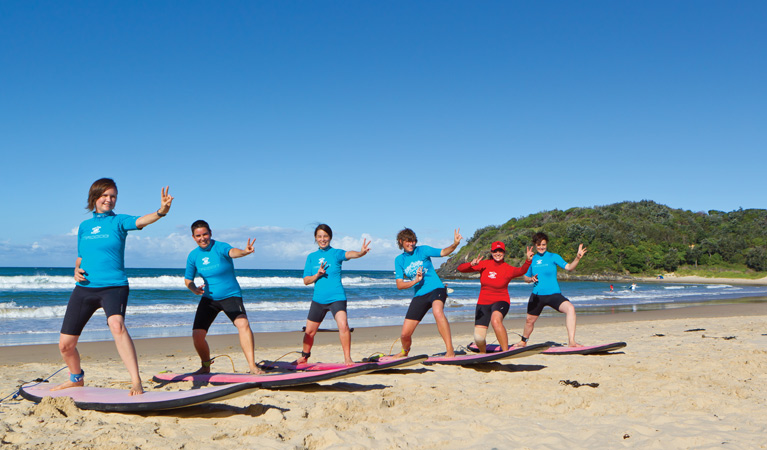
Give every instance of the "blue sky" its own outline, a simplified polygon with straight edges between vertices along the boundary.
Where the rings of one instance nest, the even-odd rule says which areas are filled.
[[[764,171],[767,166],[767,33],[767,3],[761,1],[421,2],[322,2],[2,1],[0,5],[0,145],[4,170],[0,179],[0,266],[73,266],[77,251],[73,230],[89,215],[83,210],[89,185],[98,177],[114,177],[120,190],[116,212],[141,215],[157,209],[162,185],[176,197],[169,217],[129,237],[125,263],[130,267],[182,267],[193,244],[188,227],[198,217],[210,221],[215,237],[242,248],[248,236],[257,238],[256,253],[237,262],[239,268],[302,268],[306,253],[314,249],[312,230],[321,221],[334,227],[334,247],[356,250],[364,237],[374,240],[370,256],[346,264],[346,269],[391,269],[397,250],[394,236],[404,225],[414,229],[423,245],[447,246],[457,226],[468,239],[476,229],[541,211],[646,199],[688,210],[764,208]]]

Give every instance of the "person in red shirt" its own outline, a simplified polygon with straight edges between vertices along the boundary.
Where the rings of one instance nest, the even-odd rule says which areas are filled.
[[[502,320],[508,312],[510,307],[510,297],[508,291],[508,286],[511,279],[524,275],[528,269],[534,254],[532,246],[526,248],[526,260],[522,267],[515,267],[504,262],[505,252],[505,243],[497,241],[491,244],[492,259],[484,260],[479,256],[469,263],[460,264],[456,269],[462,273],[480,272],[481,288],[476,309],[475,318],[474,340],[481,353],[486,353],[486,336],[488,327],[491,323],[502,351],[508,350],[508,336]]]

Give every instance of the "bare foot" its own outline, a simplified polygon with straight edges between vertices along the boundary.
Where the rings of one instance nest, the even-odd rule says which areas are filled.
[[[568,347],[579,348],[584,346],[576,342],[573,342],[568,344]]]
[[[527,343],[523,341],[521,341],[516,344],[515,344],[511,347],[517,349],[526,347]]]
[[[300,357],[295,361],[292,363],[295,365],[307,364],[308,358],[301,356],[303,357]]]
[[[450,352],[446,352],[445,357],[448,358],[454,358],[456,356],[454,352],[455,351],[448,351]]]
[[[131,396],[143,394],[144,392],[141,382],[137,382],[132,384],[129,395]]]
[[[84,380],[81,380],[77,382],[68,381],[52,388],[51,391],[55,391],[74,387],[80,387],[84,386]]]
[[[256,366],[254,366],[250,368],[249,373],[251,374],[260,375],[266,373],[260,369]]]
[[[345,364],[347,366],[352,366],[356,364],[353,360],[349,359],[345,359],[344,365]]]

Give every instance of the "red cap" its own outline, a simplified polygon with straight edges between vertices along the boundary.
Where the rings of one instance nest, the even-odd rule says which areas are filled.
[[[504,243],[500,241],[496,241],[491,244],[491,252],[495,251],[499,249],[503,250],[505,253],[505,245]]]

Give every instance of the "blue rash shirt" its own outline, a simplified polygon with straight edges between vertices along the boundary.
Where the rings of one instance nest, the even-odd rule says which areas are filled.
[[[342,263],[348,260],[345,255],[346,251],[328,246],[327,248],[318,250],[308,255],[305,265],[303,276],[306,277],[316,275],[321,265],[324,262],[326,272],[323,277],[318,278],[314,284],[313,301],[322,304],[329,304],[338,301],[343,301],[347,300],[341,280],[341,275]]]
[[[82,287],[96,288],[123,286],[128,286],[128,280],[124,265],[125,242],[128,232],[138,229],[136,222],[139,217],[120,214],[119,215],[111,211],[107,213],[93,213],[93,217],[81,223],[78,230],[78,256],[81,260],[80,268],[84,270],[86,281],[76,283]]]
[[[547,251],[543,254],[537,253],[534,256],[526,274],[527,278],[538,274],[538,282],[534,284],[533,290],[533,294],[542,295],[550,295],[562,292],[561,291],[557,281],[557,266],[564,269],[567,263],[561,256]]]
[[[203,279],[205,284],[203,296],[215,300],[221,300],[231,297],[242,297],[240,285],[236,280],[233,263],[233,259],[228,255],[232,246],[226,243],[212,240],[210,244],[205,248],[198,247],[190,252],[187,261],[185,279],[193,280],[198,273]]]
[[[420,283],[414,284],[414,298],[426,294],[436,289],[445,288],[436,272],[431,261],[431,257],[441,257],[442,249],[426,246],[416,246],[412,253],[403,252],[395,258],[395,278],[404,280],[407,278],[411,280],[415,278],[419,267],[422,267],[423,278]]]

